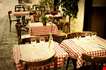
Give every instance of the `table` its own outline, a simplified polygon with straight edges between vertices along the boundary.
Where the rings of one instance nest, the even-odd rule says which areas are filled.
[[[79,68],[82,66],[83,62],[82,57],[81,59],[83,53],[84,54],[89,55],[93,57],[98,56],[106,56],[106,40],[103,39],[97,36],[93,37],[89,37],[77,39],[71,39],[63,40],[61,44],[59,45],[66,50],[70,57],[77,60],[76,63],[76,67]]]
[[[13,12],[11,13],[15,16],[22,16],[29,15],[30,12],[28,11],[23,11],[19,12]]]
[[[53,48],[55,51],[56,52],[54,57],[57,59],[57,67],[60,67],[64,65],[65,58],[66,60],[68,56],[68,53],[64,51],[64,49],[59,46],[59,43],[55,42],[54,43],[54,47]],[[24,67],[20,62],[20,47],[28,47],[27,43],[26,45],[15,45],[13,48],[13,58],[16,65],[16,69],[18,70],[22,70]],[[54,66],[54,62],[53,62],[49,64],[50,68],[53,68]],[[43,66],[39,67],[44,70],[44,67]],[[31,46],[30,44],[29,48]],[[38,66],[37,68],[39,68]],[[33,44],[32,43],[32,45],[33,45]],[[48,65],[47,64],[47,66],[48,66]]]
[[[47,23],[47,25],[45,26],[43,26],[42,22],[33,22],[35,23],[30,23],[28,24],[29,30],[29,34],[33,36],[42,35],[47,35],[51,33],[54,34],[58,34],[58,29],[56,25],[52,23]]]

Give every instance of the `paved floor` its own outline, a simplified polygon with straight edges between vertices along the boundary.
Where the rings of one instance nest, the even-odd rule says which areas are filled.
[[[14,32],[16,32],[13,24],[12,27],[12,32],[9,32],[9,23],[7,13],[9,10],[13,10],[15,4],[17,4],[16,0],[0,0],[0,70],[15,70],[15,65],[14,67],[13,61],[11,55],[12,57],[12,49],[13,45],[17,43],[16,33]]]

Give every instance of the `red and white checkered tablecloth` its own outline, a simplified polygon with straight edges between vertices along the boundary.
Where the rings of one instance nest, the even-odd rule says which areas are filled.
[[[36,22],[38,23],[30,23],[29,26],[29,33],[31,36],[42,35],[48,35],[50,33],[54,34],[58,34],[58,29],[56,25],[52,23],[52,25],[48,23],[46,23],[50,25],[43,26],[43,24],[39,22],[40,23]]]
[[[82,57],[82,54],[86,54],[91,56],[94,57],[94,56],[106,56],[106,40],[105,40],[97,36],[95,38],[94,40],[91,41],[96,43],[96,44],[101,44],[102,46],[99,47],[99,46],[91,46],[90,43],[89,44],[83,45],[83,42],[82,42],[82,45],[78,45],[78,42],[75,41],[73,39],[68,39],[63,41],[62,42],[60,45],[61,47],[64,48],[68,53],[71,58],[74,58],[77,59],[77,68],[80,68],[82,66],[83,63],[83,61],[81,57]],[[89,50],[87,50],[88,48]],[[92,44],[94,44],[92,43]],[[105,46],[103,47],[103,46]],[[93,50],[93,49],[95,49]],[[104,48],[105,48],[105,49]],[[86,49],[86,50],[85,49]]]
[[[56,51],[55,57],[57,58],[57,67],[62,67],[64,64],[65,59],[67,59],[68,55],[68,53],[64,51],[64,49],[60,47],[58,43],[55,42],[54,50]],[[19,70],[23,70],[24,67],[23,66],[19,61],[20,59],[20,50],[19,45],[15,46],[13,48],[13,58],[16,65],[16,69]],[[54,62],[53,62],[49,64],[49,65],[52,69],[54,66]],[[44,66],[39,66],[41,67],[36,67],[41,69],[44,70]],[[46,66],[48,67],[48,65]]]

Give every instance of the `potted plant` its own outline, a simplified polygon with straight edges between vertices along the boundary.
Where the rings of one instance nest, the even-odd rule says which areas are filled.
[[[49,19],[45,16],[42,16],[41,19],[43,23],[44,26],[46,26],[46,24],[48,20]]]
[[[70,22],[71,17],[76,18],[77,18],[78,6],[78,4],[79,0],[61,0],[61,5],[64,17],[65,16],[67,16],[68,14],[69,18],[69,25],[71,21]],[[70,29],[70,28],[69,27],[69,29]],[[69,30],[69,32],[70,32],[70,31]]]

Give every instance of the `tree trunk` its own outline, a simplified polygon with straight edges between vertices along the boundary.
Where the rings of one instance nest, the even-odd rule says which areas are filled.
[[[68,29],[70,33],[70,29],[71,27],[70,28],[71,24],[71,16],[69,16],[69,28]]]

